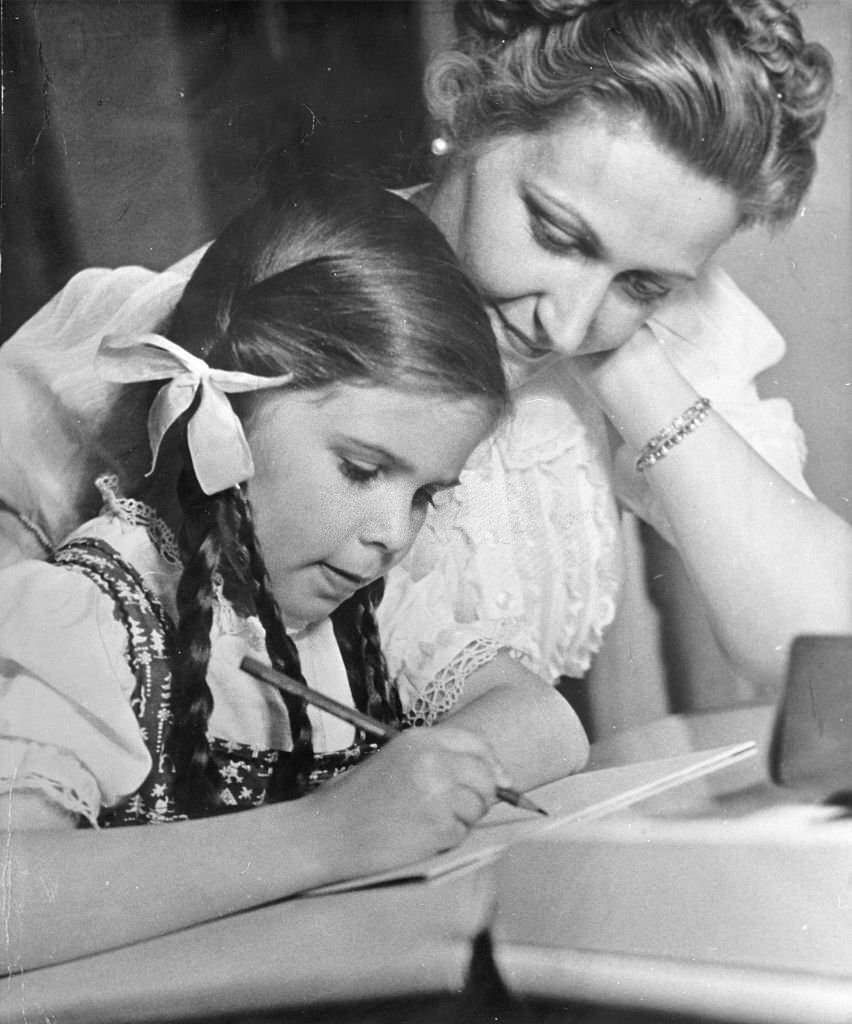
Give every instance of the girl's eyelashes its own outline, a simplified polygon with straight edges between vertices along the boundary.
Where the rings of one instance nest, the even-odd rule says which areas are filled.
[[[374,482],[379,479],[383,471],[383,467],[372,464],[363,464],[341,456],[339,461],[341,474],[356,485],[366,485]],[[415,508],[422,509],[429,507],[435,507],[435,499],[437,495],[451,488],[446,484],[437,483],[420,487],[415,493],[412,503]]]

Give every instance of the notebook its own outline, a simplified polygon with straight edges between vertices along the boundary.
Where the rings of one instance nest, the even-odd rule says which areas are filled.
[[[578,773],[531,790],[527,794],[549,814],[545,817],[501,803],[495,805],[472,830],[462,843],[451,850],[406,866],[311,890],[306,896],[348,891],[404,882],[433,880],[452,872],[494,860],[510,845],[567,825],[600,818],[666,791],[755,756],[758,746],[750,741],[657,760]]]

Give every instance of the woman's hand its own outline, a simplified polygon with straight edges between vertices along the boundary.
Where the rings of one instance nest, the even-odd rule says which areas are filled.
[[[341,877],[388,869],[426,857],[457,845],[494,801],[496,786],[510,783],[489,744],[467,730],[443,727],[439,729],[413,729],[406,731],[362,764],[327,783],[304,799],[316,813],[333,822],[341,864]]]
[[[682,410],[679,403],[692,391],[669,359],[649,327],[643,326],[626,342],[617,349],[572,357],[568,362],[572,374],[599,405],[625,439],[639,445],[664,425],[669,411],[673,417]],[[636,411],[646,406],[647,414],[640,419]]]

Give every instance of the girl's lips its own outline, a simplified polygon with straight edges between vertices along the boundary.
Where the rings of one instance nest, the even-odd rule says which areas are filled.
[[[371,576],[362,576],[354,574],[328,563],[321,563],[326,570],[357,588],[363,587],[374,578]]]

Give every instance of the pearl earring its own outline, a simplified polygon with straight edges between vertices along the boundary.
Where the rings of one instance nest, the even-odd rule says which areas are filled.
[[[444,156],[449,152],[450,146],[448,140],[441,136],[437,136],[431,143],[431,151],[434,156]]]

